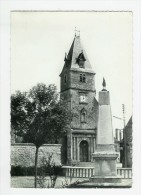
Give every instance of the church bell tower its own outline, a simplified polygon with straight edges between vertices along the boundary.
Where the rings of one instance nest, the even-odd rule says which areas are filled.
[[[95,89],[95,73],[92,68],[86,53],[81,44],[80,35],[75,35],[75,36],[69,51],[68,54],[65,54],[64,62],[64,66],[60,75],[60,97],[65,105],[69,109],[72,114],[72,120],[70,124],[70,127],[67,133],[66,143],[66,147],[62,147],[67,150],[63,154],[67,157],[63,162],[64,164],[73,165],[77,165],[85,163],[90,163],[92,159],[92,153],[94,153],[95,147],[96,131],[97,127],[98,107],[98,103],[95,97],[96,90]]]

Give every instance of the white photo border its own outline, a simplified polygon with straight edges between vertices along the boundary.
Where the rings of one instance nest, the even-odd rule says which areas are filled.
[[[42,0],[32,1],[0,1],[0,25],[1,29],[0,36],[0,194],[4,195],[4,194],[8,195],[25,194],[23,193],[29,194],[34,193],[34,195],[40,193],[40,195],[48,193],[58,194],[59,193],[63,194],[77,192],[72,189],[69,191],[66,189],[58,190],[60,189],[51,190],[53,189],[16,189],[10,187],[10,12],[13,11],[79,11],[133,11],[133,184],[132,188],[127,189],[78,189],[83,195],[88,190],[88,193],[96,193],[97,195],[106,193],[113,194],[117,194],[122,193],[130,195],[131,194],[141,194],[141,118],[141,53],[141,1],[87,1],[46,1]]]

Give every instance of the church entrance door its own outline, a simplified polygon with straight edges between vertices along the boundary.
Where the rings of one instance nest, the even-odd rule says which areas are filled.
[[[86,141],[81,141],[80,146],[80,162],[88,162],[88,142]]]

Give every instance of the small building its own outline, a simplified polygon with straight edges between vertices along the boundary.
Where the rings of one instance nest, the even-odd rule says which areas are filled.
[[[115,144],[115,149],[118,154],[117,162],[119,163],[123,163],[123,129],[117,129],[116,127],[115,132],[114,142]]]
[[[124,150],[124,167],[128,167],[132,168],[132,115],[124,129],[125,137],[124,144],[124,148],[123,146]]]

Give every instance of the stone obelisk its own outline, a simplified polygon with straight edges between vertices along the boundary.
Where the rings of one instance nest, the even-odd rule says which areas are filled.
[[[93,154],[93,158],[95,165],[95,174],[92,178],[94,182],[116,182],[115,180],[118,179],[117,176],[116,164],[117,154],[115,151],[114,144],[113,130],[112,125],[112,118],[110,102],[110,98],[109,91],[106,90],[106,83],[104,77],[103,79],[103,84],[102,82],[103,87],[102,91],[99,92],[99,110],[98,125],[97,134],[96,149],[94,153]]]

